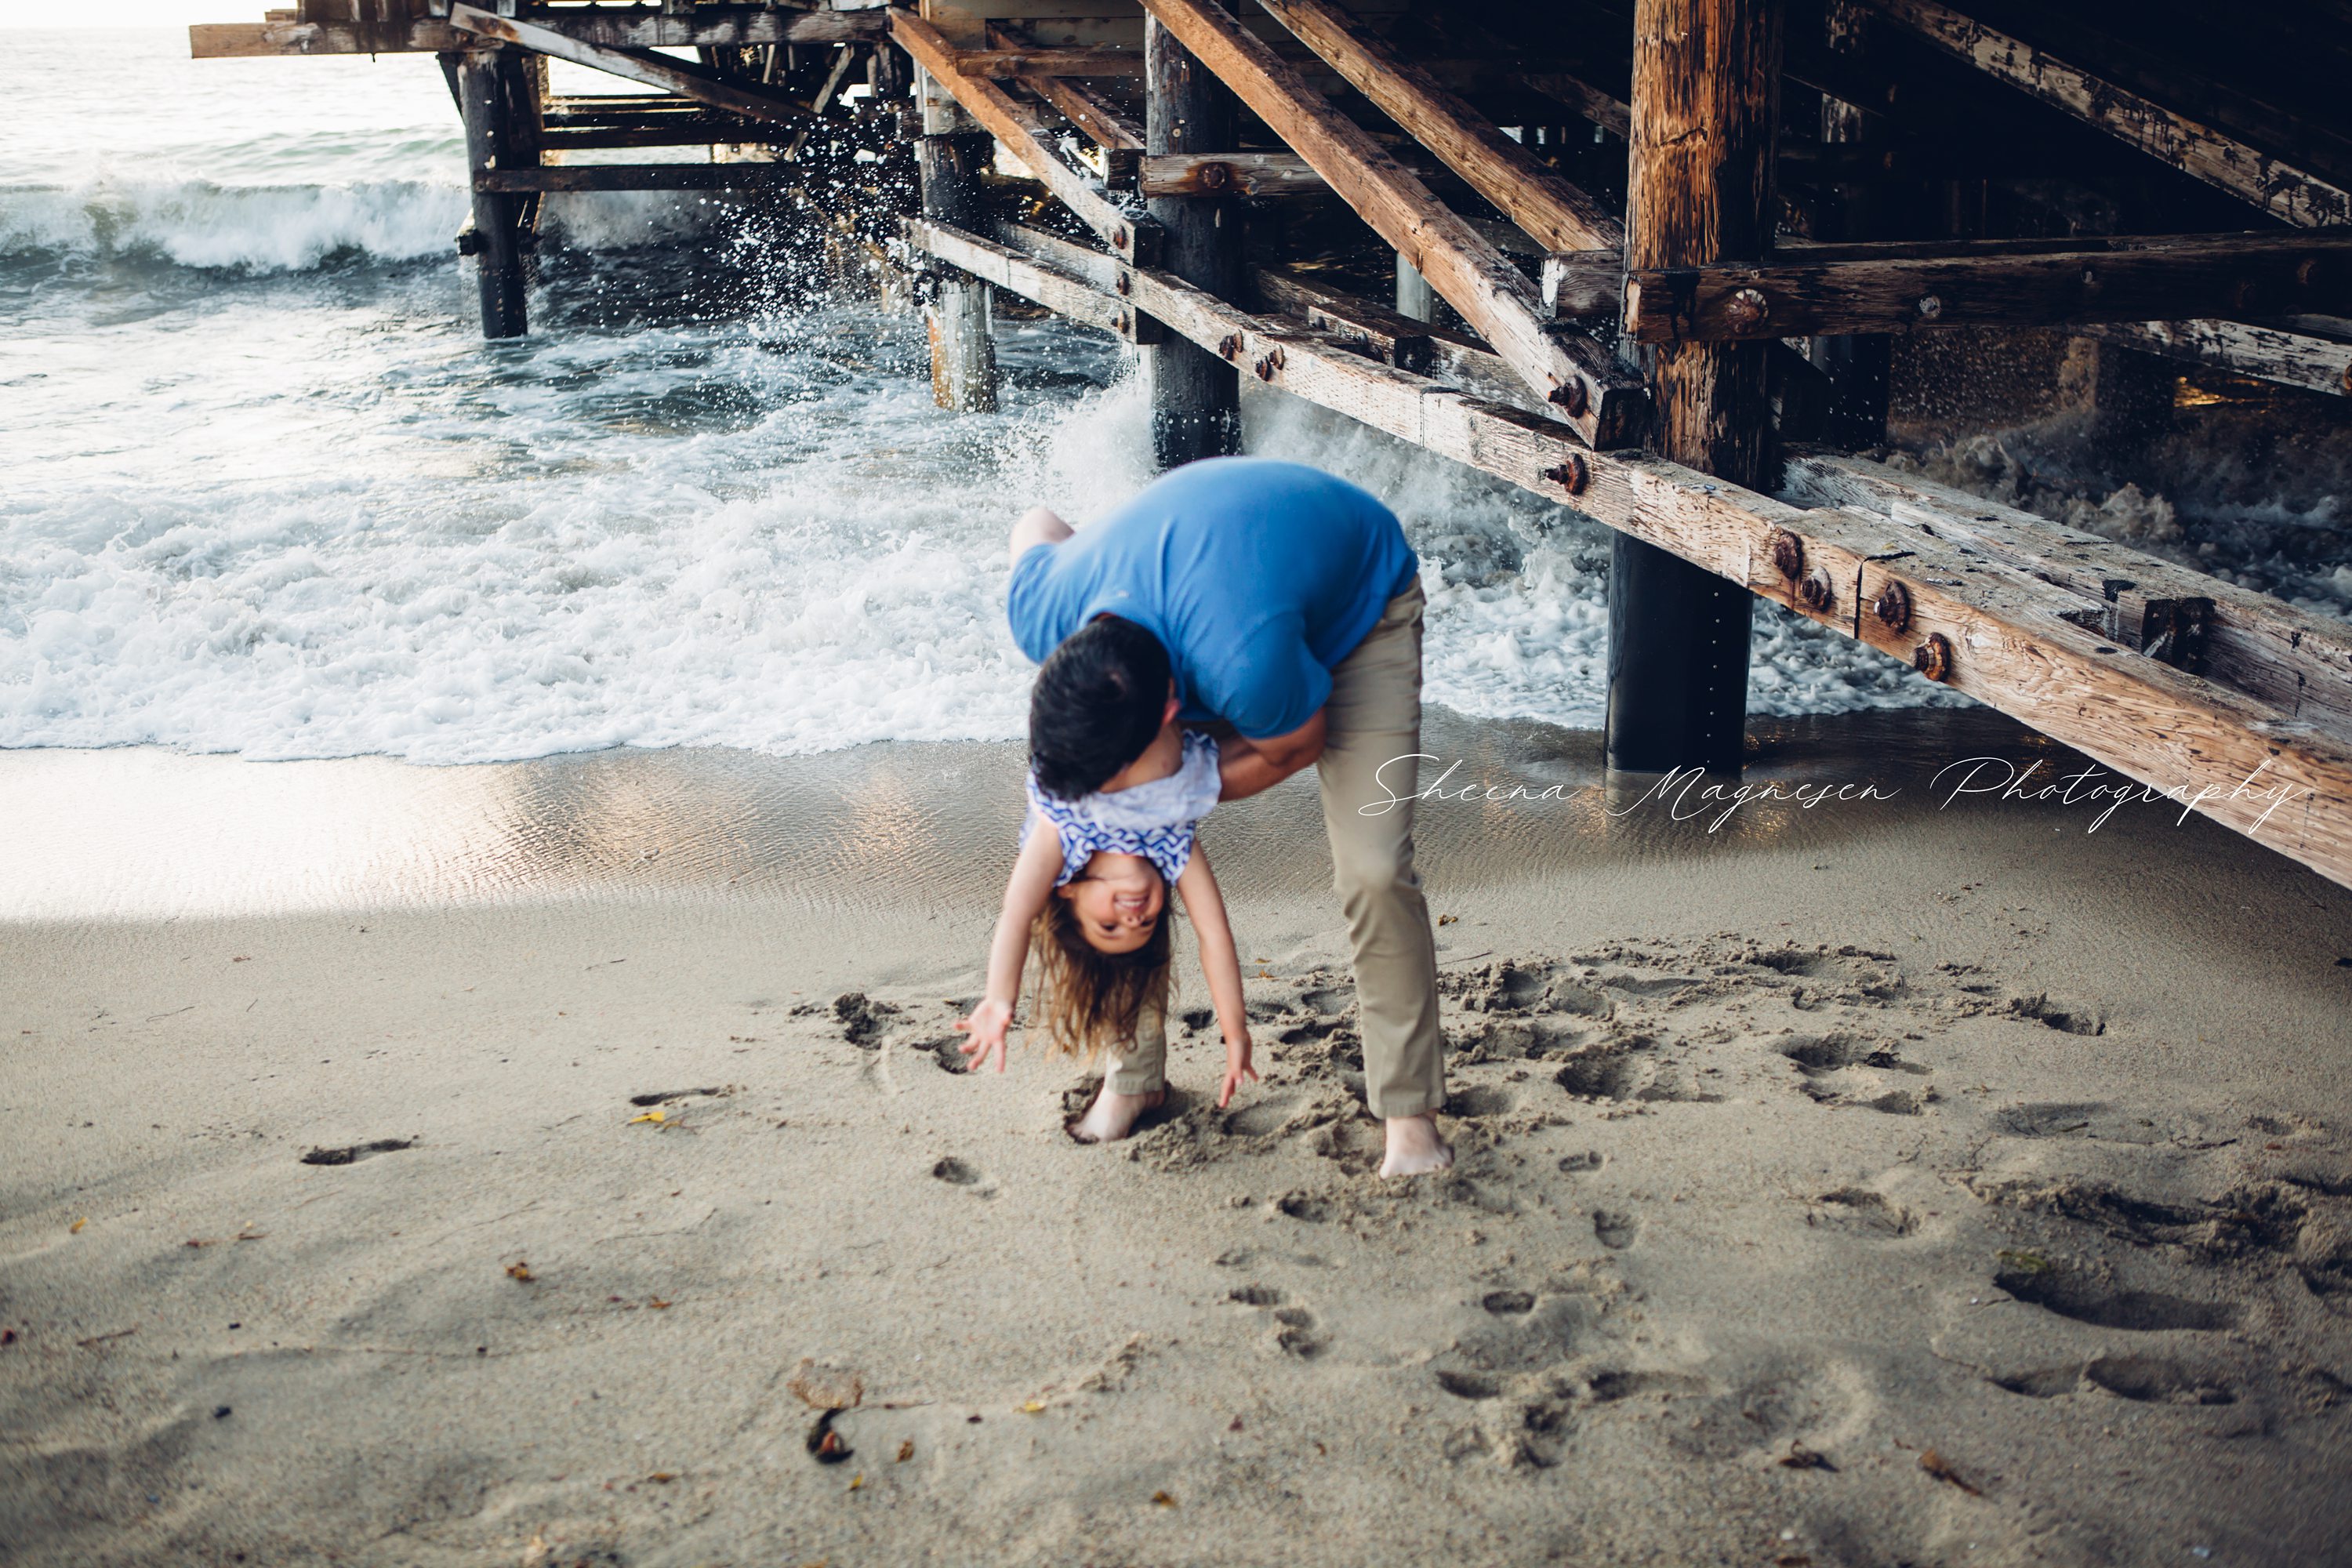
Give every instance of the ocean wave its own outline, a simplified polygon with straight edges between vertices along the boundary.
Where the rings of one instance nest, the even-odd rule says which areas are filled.
[[[468,216],[470,201],[460,184],[404,180],[261,185],[223,185],[206,181],[138,181],[109,176],[72,187],[0,187],[0,258],[42,254],[84,259],[149,258],[184,268],[259,273],[299,272],[354,255],[380,262],[404,262],[452,255],[454,237]],[[711,209],[709,202],[658,192],[555,195],[547,199],[546,224],[553,239],[594,249],[659,243],[699,228]]]

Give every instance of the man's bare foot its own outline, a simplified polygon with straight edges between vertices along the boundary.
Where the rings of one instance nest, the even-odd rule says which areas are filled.
[[[1123,1094],[1113,1091],[1107,1078],[1095,1101],[1083,1117],[1067,1124],[1066,1131],[1075,1141],[1084,1143],[1098,1143],[1117,1141],[1128,1137],[1139,1116],[1165,1102],[1165,1088],[1142,1094]]]
[[[1383,1124],[1385,1134],[1385,1157],[1380,1173],[1382,1177],[1407,1176],[1440,1172],[1454,1163],[1454,1150],[1439,1136],[1433,1115],[1426,1113],[1415,1116],[1385,1119]]]

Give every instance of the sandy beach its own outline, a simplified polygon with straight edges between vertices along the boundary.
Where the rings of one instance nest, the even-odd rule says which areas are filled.
[[[1749,784],[1874,783],[1889,799],[1750,804],[1717,829],[1601,787],[1594,737],[1531,724],[1433,725],[1454,786],[1522,785],[1529,799],[1423,803],[1423,862],[1441,925],[1456,1170],[1441,1179],[1379,1182],[1312,790],[1295,782],[1210,823],[1243,942],[1265,1083],[1220,1114],[1214,1038],[1189,1028],[1172,1049],[1178,1102],[1126,1147],[1081,1149],[1060,1128],[1085,1073],[1018,1047],[1007,1075],[958,1075],[950,1022],[976,988],[1021,763],[1013,747],[889,745],[800,760],[719,752],[616,752],[448,771],[369,761],[266,765],[148,751],[0,752],[0,814],[15,829],[1,925],[0,1557],[45,1563],[1732,1563],[1817,1565],[2342,1562],[2352,1510],[2352,894],[2163,806],[2116,813],[1940,795],[1927,777],[1955,757],[2065,758],[1992,715],[1919,714],[1765,725]]]

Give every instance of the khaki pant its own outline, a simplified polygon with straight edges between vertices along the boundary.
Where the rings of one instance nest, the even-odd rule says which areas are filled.
[[[1350,941],[1360,1009],[1369,1108],[1382,1120],[1440,1110],[1445,1100],[1433,930],[1415,867],[1412,826],[1420,745],[1422,636],[1425,597],[1417,583],[1393,598],[1366,639],[1334,669],[1324,751],[1318,764],[1326,826]],[[1164,1083],[1165,1021],[1155,1012],[1139,1020],[1134,1047],[1111,1062],[1110,1089],[1118,1093],[1149,1093]]]

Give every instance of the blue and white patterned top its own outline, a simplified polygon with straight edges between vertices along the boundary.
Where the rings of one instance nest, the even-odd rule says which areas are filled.
[[[1024,817],[1024,842],[1040,816],[1055,827],[1064,860],[1055,884],[1058,887],[1081,875],[1094,853],[1121,853],[1148,858],[1170,885],[1177,881],[1192,857],[1198,820],[1216,804],[1221,787],[1218,744],[1205,733],[1183,731],[1181,756],[1177,769],[1168,776],[1113,793],[1094,792],[1073,802],[1047,795],[1039,788],[1034,772],[1027,782],[1027,795],[1034,815]]]

